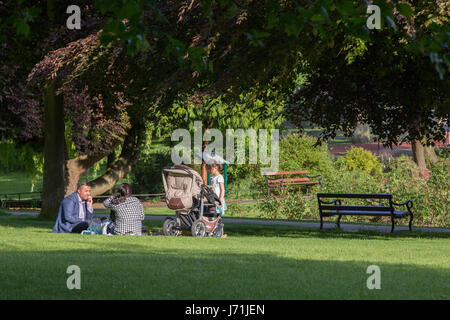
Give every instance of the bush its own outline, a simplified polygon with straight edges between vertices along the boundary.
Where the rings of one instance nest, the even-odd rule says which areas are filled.
[[[247,178],[231,181],[231,183],[228,179],[227,190],[227,199],[258,199],[260,194],[259,190],[255,190],[255,182],[253,176],[248,176]],[[227,178],[230,178],[229,174]]]
[[[284,196],[280,197],[270,197],[258,203],[258,209],[261,211],[262,217],[272,219],[279,219],[298,220],[311,217],[316,218],[319,216],[318,212],[317,203],[315,199],[298,192],[285,192]]]
[[[164,189],[162,181],[162,167],[172,164],[171,158],[171,154],[170,150],[158,150],[151,152],[145,157],[141,156],[139,160],[133,165],[131,184],[132,182],[132,188],[134,193],[160,193],[164,192]]]
[[[450,227],[450,171],[450,158],[445,158],[434,164],[431,170],[431,177],[428,179],[421,177],[419,169],[415,163],[407,156],[401,156],[392,160],[384,173],[373,175],[367,170],[363,171],[357,166],[351,170],[347,168],[344,156],[336,161],[336,169],[329,171],[322,191],[336,193],[388,193],[393,195],[393,201],[399,203],[410,199],[414,205],[412,209],[414,216],[413,225],[426,225],[438,227]],[[291,219],[295,220],[309,218],[318,219],[319,215],[316,201],[308,199],[304,194],[283,190],[278,198],[274,196],[258,203],[258,207],[264,217],[271,219]],[[364,222],[369,221],[390,223],[390,218],[362,217],[344,216],[342,221]],[[345,204],[354,205],[380,205],[380,200],[354,200],[348,199]],[[401,220],[400,223],[407,223],[407,220]],[[397,207],[401,210],[406,207]]]
[[[229,203],[231,204],[227,204],[227,206],[226,215],[232,217],[239,216],[243,216],[244,210],[238,204],[234,203]]]
[[[337,193],[375,193],[380,192],[380,185],[382,177],[380,176],[374,176],[366,172],[359,170],[355,170],[351,171],[345,170],[336,170],[333,174],[328,176],[328,180],[326,182],[322,191],[324,192]]]
[[[351,147],[345,154],[342,160],[338,161],[338,164],[344,165],[348,171],[360,170],[364,172],[368,173],[372,175],[378,175],[382,173],[382,164],[375,155],[371,152],[363,148],[357,147]]]
[[[0,142],[0,173],[5,174],[10,173],[16,171],[22,171],[30,175],[34,175],[42,173],[43,165],[43,153],[37,152],[34,146],[29,144],[21,145],[17,143],[10,143]]]
[[[426,225],[439,226],[450,226],[449,186],[449,161],[440,161],[433,165],[431,172],[431,176],[429,180],[420,176],[418,167],[408,156],[403,156],[394,160],[391,164],[386,176],[385,182],[382,186],[384,192],[393,194],[395,202],[402,202],[410,199],[414,205],[413,210],[415,222]]]
[[[328,152],[328,148],[325,142],[320,146],[313,146],[317,142],[316,138],[305,135],[301,135],[294,133],[282,137],[279,147],[279,171],[285,171],[308,170],[308,175],[313,175],[322,174],[325,178],[328,173],[334,169],[332,157]],[[264,176],[260,173],[261,165],[247,165],[249,164],[239,165],[230,165],[228,172],[230,184],[237,188],[257,188],[264,193],[266,192],[266,182]]]
[[[227,175],[228,180],[228,184],[227,188],[230,192],[228,193],[228,197],[233,199],[250,198],[257,198],[259,194],[258,190],[262,190],[265,186],[265,182],[264,178],[261,174],[260,170],[260,166],[257,164],[234,164],[228,166]],[[244,189],[248,191],[237,191],[240,190],[244,190]],[[250,190],[252,189],[259,189],[257,190]]]
[[[333,170],[333,161],[328,151],[328,146],[325,142],[321,145],[315,146],[317,139],[311,136],[294,133],[295,134],[290,134],[283,137],[280,142],[280,150],[279,154],[280,158],[280,171],[307,170],[309,175],[325,174],[332,170]]]
[[[440,147],[438,153],[438,158],[441,158],[439,159],[444,160],[450,158],[450,147]]]

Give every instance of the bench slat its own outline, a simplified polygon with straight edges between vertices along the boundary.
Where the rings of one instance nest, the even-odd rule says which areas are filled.
[[[319,181],[311,181],[307,180],[309,181],[305,181],[291,182],[285,183],[285,185],[300,184],[319,184]]]
[[[273,172],[267,172],[263,174],[266,176],[283,175],[300,174],[306,174],[307,172],[307,170],[302,170],[300,171],[291,171]]]
[[[309,177],[307,175],[308,171],[306,170],[298,170],[296,171],[290,171],[268,172],[264,173],[265,178],[267,183],[267,192],[270,197],[270,189],[277,189],[285,187],[293,186],[298,185],[306,185],[308,189],[310,185],[318,185],[322,186],[320,179],[322,179],[320,175]],[[306,175],[306,176],[296,177],[291,177],[294,175]],[[317,181],[310,181],[311,178],[318,179]],[[269,178],[271,176],[274,178]]]
[[[317,197],[320,199],[321,198],[333,198],[338,199],[351,198],[372,199],[391,199],[393,195],[389,194],[361,194],[353,193],[355,194],[337,193],[317,193]]]
[[[274,179],[268,180],[269,183],[273,183],[288,182],[306,181],[309,181],[309,178],[288,178],[284,179],[280,178],[281,179]]]
[[[323,210],[330,210],[334,211],[338,210],[363,211],[391,211],[391,207],[387,206],[360,206],[340,205],[322,205],[319,207]]]
[[[318,184],[321,182],[317,181],[306,181],[302,182],[299,182],[283,183],[282,186],[297,185],[305,185],[314,184]],[[280,183],[275,183],[277,184],[269,184],[269,187],[272,188],[276,187],[280,187]]]
[[[323,216],[342,215],[353,215],[358,216],[356,215],[367,216],[391,216],[391,212],[389,211],[382,211],[378,212],[370,211],[360,211],[348,210],[345,210],[341,211],[331,211],[323,212],[322,214]],[[394,216],[400,216],[409,215],[409,211],[394,211]]]

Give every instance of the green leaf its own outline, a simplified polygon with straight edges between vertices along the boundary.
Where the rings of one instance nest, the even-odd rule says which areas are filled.
[[[14,24],[14,26],[16,30],[16,34],[19,35],[23,35],[26,37],[28,37],[30,31],[30,27],[26,21],[22,19],[18,19]]]
[[[407,17],[407,18],[411,18],[413,11],[413,10],[408,4],[402,3],[397,5],[397,9],[399,12],[401,14]]]
[[[316,14],[314,15],[310,18],[311,21],[316,22],[322,22],[324,19],[322,15]]]
[[[205,49],[201,47],[194,46],[194,47],[189,48],[187,52],[188,52],[189,59],[191,62],[191,66],[194,70],[199,72],[207,69],[209,67],[206,63],[207,53]]]
[[[355,9],[355,5],[354,7],[353,1],[341,1],[336,7],[337,10],[341,15],[346,16],[350,16],[354,15]]]

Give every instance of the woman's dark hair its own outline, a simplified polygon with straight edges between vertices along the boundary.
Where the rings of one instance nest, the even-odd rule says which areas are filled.
[[[121,197],[128,197],[132,195],[132,190],[130,185],[126,183],[123,183],[119,186],[118,191],[118,195]]]
[[[130,185],[126,183],[124,183],[120,185],[117,191],[117,195],[113,198],[112,203],[116,205],[118,205],[126,201],[127,198],[132,195],[132,190]]]

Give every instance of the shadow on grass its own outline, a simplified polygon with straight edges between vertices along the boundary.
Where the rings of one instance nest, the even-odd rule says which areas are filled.
[[[114,243],[114,250],[106,249],[100,244],[98,248],[88,249],[62,250],[42,252],[26,251],[19,254],[13,250],[2,250],[0,282],[1,288],[0,299],[195,299],[449,299],[449,270],[414,265],[379,263],[371,261],[314,260],[300,257],[296,259],[283,257],[274,254],[250,253],[246,254],[225,252],[203,252],[199,249],[173,249],[163,248],[150,250],[144,246],[121,243]],[[371,290],[367,289],[367,267],[376,263],[381,269],[381,290]],[[70,275],[65,272],[70,265],[80,266],[81,290],[68,290],[66,284]]]
[[[390,233],[368,230],[361,230],[357,232],[351,232],[335,228],[320,230],[315,228],[311,228],[290,226],[280,226],[274,225],[268,226],[241,224],[225,224],[225,231],[228,235],[235,236],[252,236],[273,237],[306,238],[331,238],[354,239],[370,239],[387,240],[403,238],[437,239],[438,238],[450,239],[450,233],[425,232],[421,231],[394,231],[394,233]]]
[[[419,231],[396,231],[392,234],[388,233],[369,230],[363,230],[356,232],[343,231],[336,228],[320,230],[315,228],[311,228],[294,226],[272,225],[265,225],[245,223],[225,223],[224,231],[229,237],[252,236],[258,237],[299,238],[317,238],[324,239],[329,238],[352,239],[369,239],[388,240],[406,238],[415,239],[450,239],[450,233],[425,232]],[[0,215],[0,226],[21,229],[38,229],[39,232],[50,233],[54,225],[54,221],[42,220],[37,217],[31,216],[22,216]],[[151,231],[161,232],[163,221],[159,221],[145,220],[142,224],[148,226]],[[189,230],[185,230],[182,236],[190,236]]]

